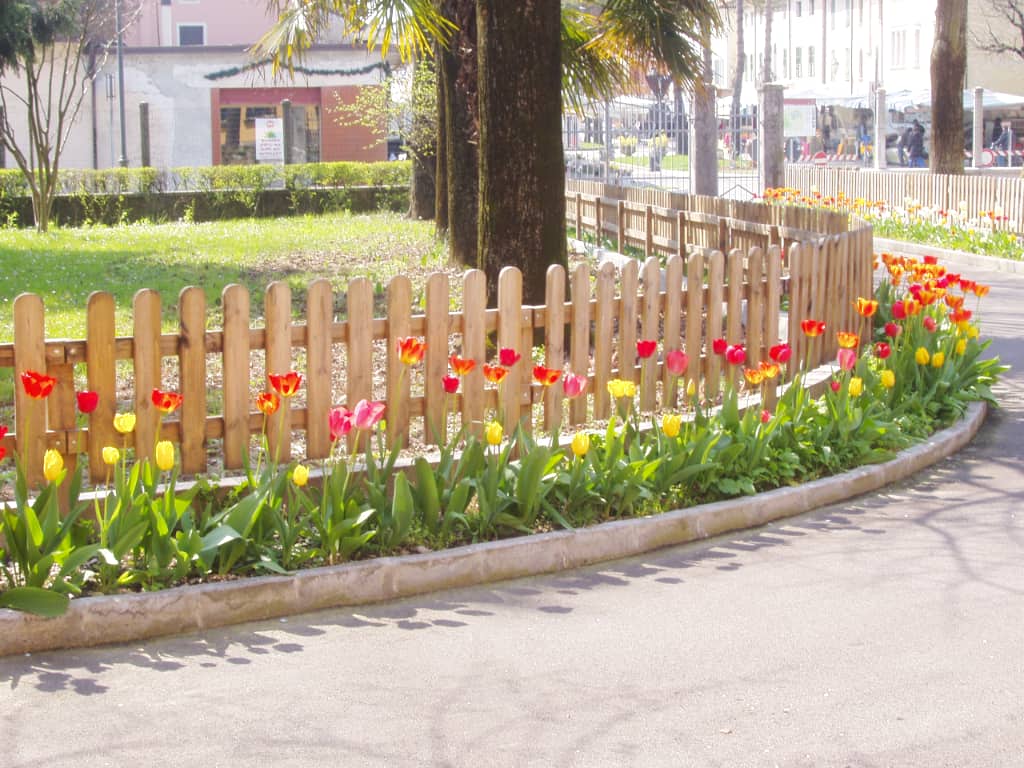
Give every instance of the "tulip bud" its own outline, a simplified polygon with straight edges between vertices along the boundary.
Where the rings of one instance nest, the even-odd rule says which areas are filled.
[[[52,448],[45,451],[43,462],[43,470],[45,479],[51,483],[57,480],[64,468],[64,461],[60,452]]]
[[[576,433],[572,441],[571,446],[574,455],[578,457],[582,457],[589,451],[590,443],[590,438],[588,433],[581,431]]]
[[[503,429],[501,424],[496,421],[492,421],[486,426],[485,435],[486,440],[489,445],[496,446],[501,443],[503,436]]]
[[[107,446],[102,449],[102,459],[105,464],[110,465],[114,465],[120,460],[120,452],[118,448],[114,446]]]
[[[309,476],[309,470],[307,466],[300,464],[294,468],[292,475],[292,481],[296,486],[301,487],[305,486],[308,482]]]

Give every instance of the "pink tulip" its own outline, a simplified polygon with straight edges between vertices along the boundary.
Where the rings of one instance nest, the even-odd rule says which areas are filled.
[[[761,422],[767,424],[771,417],[770,413],[767,409],[763,409],[761,413]]]
[[[688,356],[681,350],[672,350],[667,353],[665,363],[666,367],[671,374],[677,377],[683,375],[686,371],[688,367]]]
[[[344,407],[339,407],[332,410],[329,415],[329,422],[330,438],[332,442],[348,434],[351,430],[353,426],[353,412]]]
[[[584,391],[587,385],[588,381],[586,376],[569,373],[564,376],[563,381],[563,390],[566,397],[571,399],[580,396]]]
[[[840,381],[835,380],[830,381],[830,388],[834,393],[838,393],[841,387]]]
[[[769,351],[770,358],[775,362],[781,365],[786,363],[791,359],[792,353],[792,349],[789,344],[783,343],[771,347]]]
[[[902,331],[902,326],[894,322],[890,322],[885,325],[885,331],[886,335],[894,339],[899,336]]]
[[[734,365],[742,365],[746,359],[746,352],[743,345],[737,344],[728,347],[725,354],[728,362]]]
[[[355,427],[362,430],[368,430],[373,428],[380,420],[383,416],[386,407],[384,402],[373,402],[363,399],[358,402],[352,414]]]
[[[857,354],[855,350],[847,348],[842,348],[838,350],[837,359],[841,369],[845,371],[851,370],[855,367],[857,359]]]
[[[926,315],[923,319],[923,325],[926,330],[931,333],[934,333],[937,327],[936,320],[932,317]]]
[[[447,375],[442,378],[443,387],[446,393],[453,394],[457,392],[458,390],[460,380],[457,376]]]

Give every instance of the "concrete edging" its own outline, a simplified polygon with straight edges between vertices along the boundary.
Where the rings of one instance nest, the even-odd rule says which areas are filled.
[[[985,403],[971,403],[964,419],[883,464],[860,467],[844,474],[756,495],[668,512],[658,516],[610,522],[584,529],[551,532],[423,554],[388,557],[302,571],[290,576],[268,576],[174,588],[150,593],[91,597],[73,600],[64,616],[49,619],[0,608],[0,656],[21,653],[133,641],[338,607],[372,603],[442,590],[553,572],[633,556],[653,550],[758,526],[863,494],[909,476],[959,450],[975,436],[986,417]]]

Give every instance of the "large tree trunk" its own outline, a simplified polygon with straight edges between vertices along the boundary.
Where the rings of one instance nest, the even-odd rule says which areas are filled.
[[[436,140],[428,144],[413,147],[412,156],[412,175],[409,216],[418,220],[430,220],[435,218],[436,176]],[[432,118],[422,108],[414,96],[413,103],[413,121],[412,136],[417,137],[432,135],[430,123]],[[436,78],[436,66],[430,58],[425,62],[432,75]],[[421,76],[418,67],[424,64],[416,64],[414,78]]]
[[[964,142],[962,93],[966,69],[967,0],[938,0],[936,11],[935,38],[930,62],[932,95],[932,135],[930,157],[930,167],[933,172],[949,174],[963,174]]]
[[[438,45],[435,49],[435,78],[437,113],[435,168],[435,232],[441,236],[447,236],[449,223],[447,174],[447,121],[446,114],[447,106],[445,94],[444,71],[441,61],[444,52]]]
[[[444,0],[442,11],[457,27],[439,62],[442,77],[446,172],[446,178],[449,246],[451,258],[458,263],[474,267],[478,260],[478,160],[479,130],[477,84],[477,34],[475,0]]]
[[[745,53],[743,27],[744,23],[744,0],[736,0],[736,64],[734,72],[732,85],[733,89],[730,114],[731,148],[734,157],[740,152],[740,112],[744,70],[745,72]]]
[[[565,229],[565,173],[561,131],[560,1],[556,0],[477,0],[479,45],[480,147],[479,261],[487,275],[490,294],[495,296],[499,271],[508,264],[522,269],[524,280],[524,301],[529,304],[543,304],[547,266],[567,263]]]
[[[714,85],[712,52],[710,46],[711,35],[706,25],[702,31],[704,68],[702,81],[695,84],[693,119],[694,123],[694,140],[689,155],[692,171],[692,192],[697,195],[718,196],[718,125],[716,111],[716,90]]]

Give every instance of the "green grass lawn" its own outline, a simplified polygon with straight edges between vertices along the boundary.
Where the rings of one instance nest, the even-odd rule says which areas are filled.
[[[661,170],[670,171],[685,171],[689,169],[688,160],[688,155],[681,155],[671,154],[662,158],[661,165]],[[650,158],[646,155],[635,155],[631,156],[619,155],[614,158],[614,163],[649,169]]]
[[[220,326],[219,297],[226,284],[239,283],[249,287],[255,312],[261,311],[263,290],[271,281],[286,280],[297,294],[312,280],[323,277],[331,280],[336,290],[344,288],[350,278],[364,276],[384,285],[394,275],[444,267],[444,245],[433,237],[433,223],[413,221],[396,214],[338,214],[274,219],[252,219],[202,223],[142,224],[121,226],[56,229],[43,235],[31,230],[0,229],[0,343],[13,341],[13,301],[23,291],[41,295],[45,308],[47,338],[84,338],[86,302],[91,291],[109,291],[116,297],[118,334],[130,334],[132,296],[141,288],[157,289],[163,299],[165,327],[173,326],[178,293],[186,286],[203,286],[208,298],[211,328]]]

